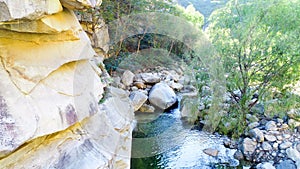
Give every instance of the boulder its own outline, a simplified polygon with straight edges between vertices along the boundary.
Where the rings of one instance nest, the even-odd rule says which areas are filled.
[[[162,83],[157,83],[157,84],[153,86],[149,94],[149,99],[150,103],[160,108],[161,109],[166,109],[172,106],[177,100],[177,98],[175,92],[165,83],[164,83],[160,82]]]
[[[176,81],[174,82],[178,82],[180,78],[180,75],[174,70],[173,70],[169,71],[169,73],[170,79]]]
[[[175,81],[171,81],[167,83],[169,84],[168,85],[173,89],[176,91],[180,91],[183,87],[183,85],[179,83],[173,82]]]
[[[136,111],[140,109],[142,105],[146,102],[148,98],[144,93],[138,91],[135,91],[131,92],[130,96],[129,96],[132,102],[134,109],[134,111]]]
[[[122,82],[125,86],[130,86],[133,82],[134,76],[135,76],[131,71],[127,70],[123,73],[122,78],[121,80]]]
[[[152,84],[160,82],[160,76],[156,74],[150,73],[142,73],[140,74],[142,78],[145,82],[145,83],[149,83]]]

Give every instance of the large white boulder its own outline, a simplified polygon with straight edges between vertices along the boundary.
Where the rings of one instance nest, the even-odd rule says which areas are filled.
[[[175,93],[166,83],[160,82],[162,83],[157,83],[157,84],[153,86],[149,94],[149,99],[150,103],[160,108],[161,109],[166,109],[172,106],[177,100],[177,98]]]

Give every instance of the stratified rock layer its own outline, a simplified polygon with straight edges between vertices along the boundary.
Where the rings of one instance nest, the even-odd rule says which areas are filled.
[[[0,86],[0,166],[4,168],[120,168],[130,168],[131,135],[133,118],[133,108],[126,92],[112,88],[100,106],[98,103],[103,97],[105,84],[101,81],[104,71],[97,67],[102,60],[96,54],[88,37],[81,27],[72,9],[81,9],[93,6],[102,2],[93,0],[65,0],[37,1],[33,0],[25,1],[16,1],[0,0]]]

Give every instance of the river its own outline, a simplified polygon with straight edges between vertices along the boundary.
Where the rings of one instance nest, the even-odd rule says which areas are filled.
[[[223,144],[224,137],[197,130],[192,130],[193,126],[181,119],[179,109],[176,108],[168,112],[156,112],[152,114],[142,113],[136,112],[137,125],[133,134],[132,150],[131,169],[155,169],[176,168],[199,169],[219,168],[223,166],[238,166],[239,162],[233,158],[234,150],[225,148]],[[218,156],[215,157],[207,155],[202,151],[209,148],[219,151]]]

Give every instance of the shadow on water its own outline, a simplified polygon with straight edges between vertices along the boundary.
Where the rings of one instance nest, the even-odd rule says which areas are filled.
[[[238,166],[239,162],[233,158],[235,150],[227,149],[223,146],[223,137],[217,136],[198,130],[192,130],[193,126],[180,119],[180,113],[178,106],[166,112],[158,111],[152,114],[148,114],[136,112],[136,118],[138,122],[133,134],[132,150],[131,169],[149,169],[180,168],[198,168],[202,169],[215,168],[222,168],[223,164],[226,166]],[[217,157],[209,156],[202,151],[207,148],[212,148],[218,150],[219,152]],[[220,167],[215,167],[217,163]]]

